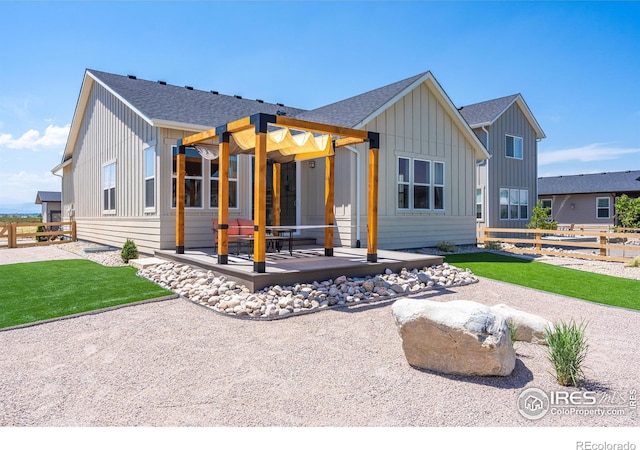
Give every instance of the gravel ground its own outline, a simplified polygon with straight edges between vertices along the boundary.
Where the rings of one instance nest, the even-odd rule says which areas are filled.
[[[252,322],[218,315],[183,299],[135,306],[21,329],[0,331],[0,426],[475,426],[639,426],[638,415],[627,411],[622,416],[548,415],[534,422],[520,416],[515,403],[525,387],[537,387],[546,391],[559,390],[545,355],[545,347],[516,342],[518,360],[512,376],[502,378],[445,376],[411,368],[405,361],[391,312],[391,302],[364,305],[346,310],[332,310],[270,322]],[[503,303],[552,319],[586,321],[590,350],[586,363],[587,389],[597,392],[598,401],[611,400],[640,387],[636,369],[640,364],[640,312],[602,306],[481,278],[478,284],[422,294],[417,297],[445,301],[464,298],[491,305]]]

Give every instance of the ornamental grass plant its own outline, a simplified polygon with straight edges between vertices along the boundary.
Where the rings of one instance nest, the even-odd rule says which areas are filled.
[[[584,378],[583,366],[587,353],[589,347],[585,335],[586,325],[583,323],[579,325],[572,321],[567,322],[562,321],[554,323],[551,327],[546,330],[546,339],[548,346],[548,358],[554,367],[558,383],[563,386],[579,386]]]

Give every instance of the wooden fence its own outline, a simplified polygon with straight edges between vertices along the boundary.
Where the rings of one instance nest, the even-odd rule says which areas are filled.
[[[0,224],[0,248],[14,248],[39,245],[46,245],[73,242],[76,241],[76,224],[74,220],[70,222],[58,222],[8,223]],[[43,227],[43,231],[32,231],[38,229],[38,227]]]
[[[604,231],[560,230],[525,229],[503,228],[481,228],[478,243],[486,244],[492,242],[513,244],[515,247],[502,249],[514,253],[559,256],[608,261],[627,262],[640,254],[640,244],[633,245],[625,244],[630,240],[640,240],[640,233]],[[571,252],[557,251],[556,247],[567,247],[579,249],[592,249],[596,250],[595,254],[576,251]],[[523,244],[529,244],[529,247],[518,247]],[[500,236],[491,236],[499,232]]]

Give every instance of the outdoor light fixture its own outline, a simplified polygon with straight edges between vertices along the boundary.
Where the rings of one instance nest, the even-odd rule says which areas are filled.
[[[312,160],[308,162],[308,167],[312,169],[315,168],[315,161]]]
[[[570,206],[571,209],[575,209],[575,203],[571,203]]]

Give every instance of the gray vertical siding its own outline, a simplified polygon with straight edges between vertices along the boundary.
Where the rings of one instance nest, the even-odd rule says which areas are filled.
[[[505,228],[524,228],[530,220],[500,220],[499,211],[499,188],[507,188],[528,189],[529,217],[537,198],[537,144],[535,132],[517,104],[513,103],[489,129],[489,151],[492,156],[487,165],[488,172],[480,177],[486,188],[486,197],[488,210],[486,226]],[[505,135],[523,137],[523,160],[505,157]]]

